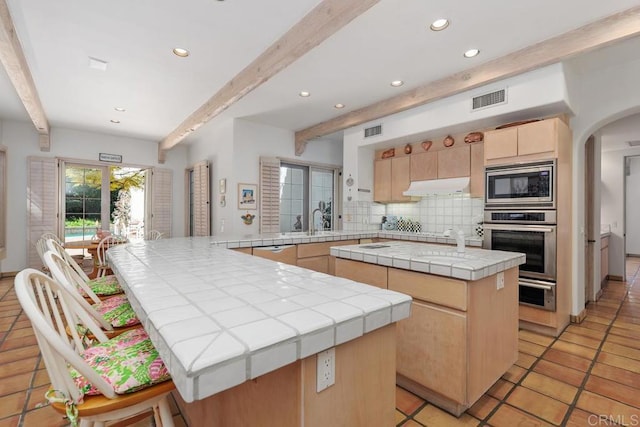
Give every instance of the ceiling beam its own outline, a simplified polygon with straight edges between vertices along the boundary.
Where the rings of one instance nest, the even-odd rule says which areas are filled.
[[[0,0],[0,61],[3,65],[5,70],[34,125],[40,135],[39,140],[39,144],[41,151],[50,151],[50,139],[49,137],[50,127],[40,100],[31,74],[19,40],[7,5],[6,0]]]
[[[225,85],[206,102],[187,118],[160,143],[160,151],[165,151],[174,147],[191,133],[221,113],[243,97],[328,38],[354,19],[380,1],[378,0],[323,0],[310,12]],[[158,161],[162,161],[164,156],[160,155]]]
[[[342,130],[397,113],[500,80],[530,71],[606,45],[614,43],[640,34],[640,7],[635,7],[525,48],[475,67],[426,84],[409,91],[301,130],[295,133],[295,145],[296,155],[300,155],[304,152],[306,144],[311,139]]]

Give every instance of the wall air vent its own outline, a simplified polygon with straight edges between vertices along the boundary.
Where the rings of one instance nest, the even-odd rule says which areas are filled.
[[[627,141],[627,144],[632,147],[640,146],[640,140],[635,140],[631,141]]]
[[[364,129],[364,137],[366,138],[375,136],[383,134],[382,133],[382,124],[378,125],[367,128]]]
[[[496,91],[482,95],[472,98],[472,111],[506,103],[506,89],[502,89],[497,91]]]

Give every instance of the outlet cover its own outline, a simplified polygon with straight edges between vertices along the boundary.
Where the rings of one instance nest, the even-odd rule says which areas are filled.
[[[504,276],[504,272],[498,272],[496,276],[496,282],[497,290],[503,289],[504,287],[504,280],[505,282]]]
[[[335,383],[335,347],[317,354],[317,392],[320,392]]]

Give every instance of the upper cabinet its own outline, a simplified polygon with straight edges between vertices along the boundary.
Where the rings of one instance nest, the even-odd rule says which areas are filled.
[[[487,132],[484,137],[484,154],[485,164],[489,165],[505,163],[515,160],[524,161],[558,158],[558,141],[562,134],[568,132],[566,124],[558,118],[554,118]]]
[[[458,147],[451,147],[437,152],[438,156],[438,178],[441,179],[448,178],[469,177],[471,168],[470,161],[471,161],[470,150],[471,146],[466,144]]]
[[[374,201],[379,202],[402,202],[411,201],[411,197],[405,196],[402,193],[407,190],[410,184],[410,169],[411,163],[409,155],[402,157],[395,157],[388,159],[376,160],[374,166]]]
[[[410,181],[419,181],[437,179],[438,177],[438,156],[437,152],[424,152],[410,155]]]

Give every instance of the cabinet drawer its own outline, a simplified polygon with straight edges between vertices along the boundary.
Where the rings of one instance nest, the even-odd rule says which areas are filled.
[[[459,280],[416,272],[392,268],[388,269],[388,285],[389,289],[410,295],[416,299],[449,307],[463,311],[467,311],[467,282]]]
[[[329,272],[329,258],[328,254],[323,256],[312,257],[299,259],[297,261],[297,266],[311,270],[328,274]]]
[[[382,288],[387,288],[387,267],[355,261],[342,259],[339,258],[335,260],[335,274],[337,277],[341,277]]]

